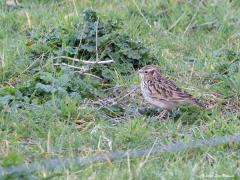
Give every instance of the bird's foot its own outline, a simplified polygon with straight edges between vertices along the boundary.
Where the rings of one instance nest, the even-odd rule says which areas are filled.
[[[161,111],[161,112],[158,117],[159,117],[160,120],[164,120],[166,117],[167,110],[165,110]]]

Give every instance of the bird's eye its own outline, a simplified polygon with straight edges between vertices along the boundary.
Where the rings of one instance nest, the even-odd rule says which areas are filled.
[[[145,74],[149,73],[147,72],[149,71],[144,71]]]

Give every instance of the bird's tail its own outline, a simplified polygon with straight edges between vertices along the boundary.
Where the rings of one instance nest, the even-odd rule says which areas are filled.
[[[203,108],[207,108],[207,105],[203,103],[199,100],[195,98],[191,98],[189,101],[189,103],[198,105],[198,106]]]

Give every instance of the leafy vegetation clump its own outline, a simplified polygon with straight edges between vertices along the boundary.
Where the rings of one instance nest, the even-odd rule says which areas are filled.
[[[61,105],[60,101],[66,98],[74,99],[81,102],[86,99],[96,100],[100,98],[105,98],[111,95],[104,91],[105,87],[109,87],[114,86],[114,79],[118,76],[129,78],[129,75],[137,69],[147,64],[156,61],[156,58],[150,54],[148,49],[144,47],[142,43],[133,41],[129,36],[121,32],[123,28],[122,22],[115,20],[110,20],[103,22],[94,11],[88,9],[84,11],[84,20],[81,28],[75,24],[71,30],[62,28],[52,29],[49,33],[45,32],[40,35],[33,32],[30,35],[27,44],[26,56],[30,64],[28,71],[32,76],[17,84],[10,93],[9,89],[3,88],[0,92],[4,92],[4,96],[0,100],[2,108],[14,101],[37,104],[45,104],[54,99],[55,103]],[[103,111],[111,116],[116,115],[123,114],[124,109],[116,105],[111,108],[102,108]],[[106,61],[113,60],[113,62],[105,64],[98,64],[93,62]],[[19,56],[16,60],[16,64],[21,63]],[[84,71],[94,76],[85,76]],[[91,62],[86,64],[82,63],[81,60]],[[77,61],[71,61],[68,58],[76,59]],[[13,91],[16,93],[11,93]]]
[[[133,69],[137,69],[149,63],[156,61],[156,58],[150,54],[148,49],[140,42],[135,42],[127,35],[121,32],[123,28],[122,22],[118,20],[109,20],[106,22],[102,22],[95,12],[89,9],[84,11],[84,20],[81,31],[77,25],[75,25],[75,29],[72,33],[68,30],[60,28],[58,29],[53,29],[51,32],[40,37],[31,37],[29,44],[30,46],[30,56],[34,59],[44,54],[46,58],[60,56],[65,56],[82,60],[97,61],[114,60],[114,63],[103,65],[98,65],[91,68],[91,72],[100,77],[108,81],[112,81],[114,70],[117,70],[120,74],[125,75],[131,74]]]

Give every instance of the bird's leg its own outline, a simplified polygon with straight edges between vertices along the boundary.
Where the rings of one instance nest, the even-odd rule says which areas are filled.
[[[167,112],[167,110],[163,110],[163,112],[162,110],[158,117],[161,119],[163,119],[165,116]]]
[[[147,109],[143,106],[144,102],[144,99],[141,99],[140,104],[140,108],[138,108],[138,112],[141,114],[144,114],[146,110]]]
[[[176,112],[177,112],[177,108],[175,107],[174,106],[171,110],[171,116],[174,117]]]

